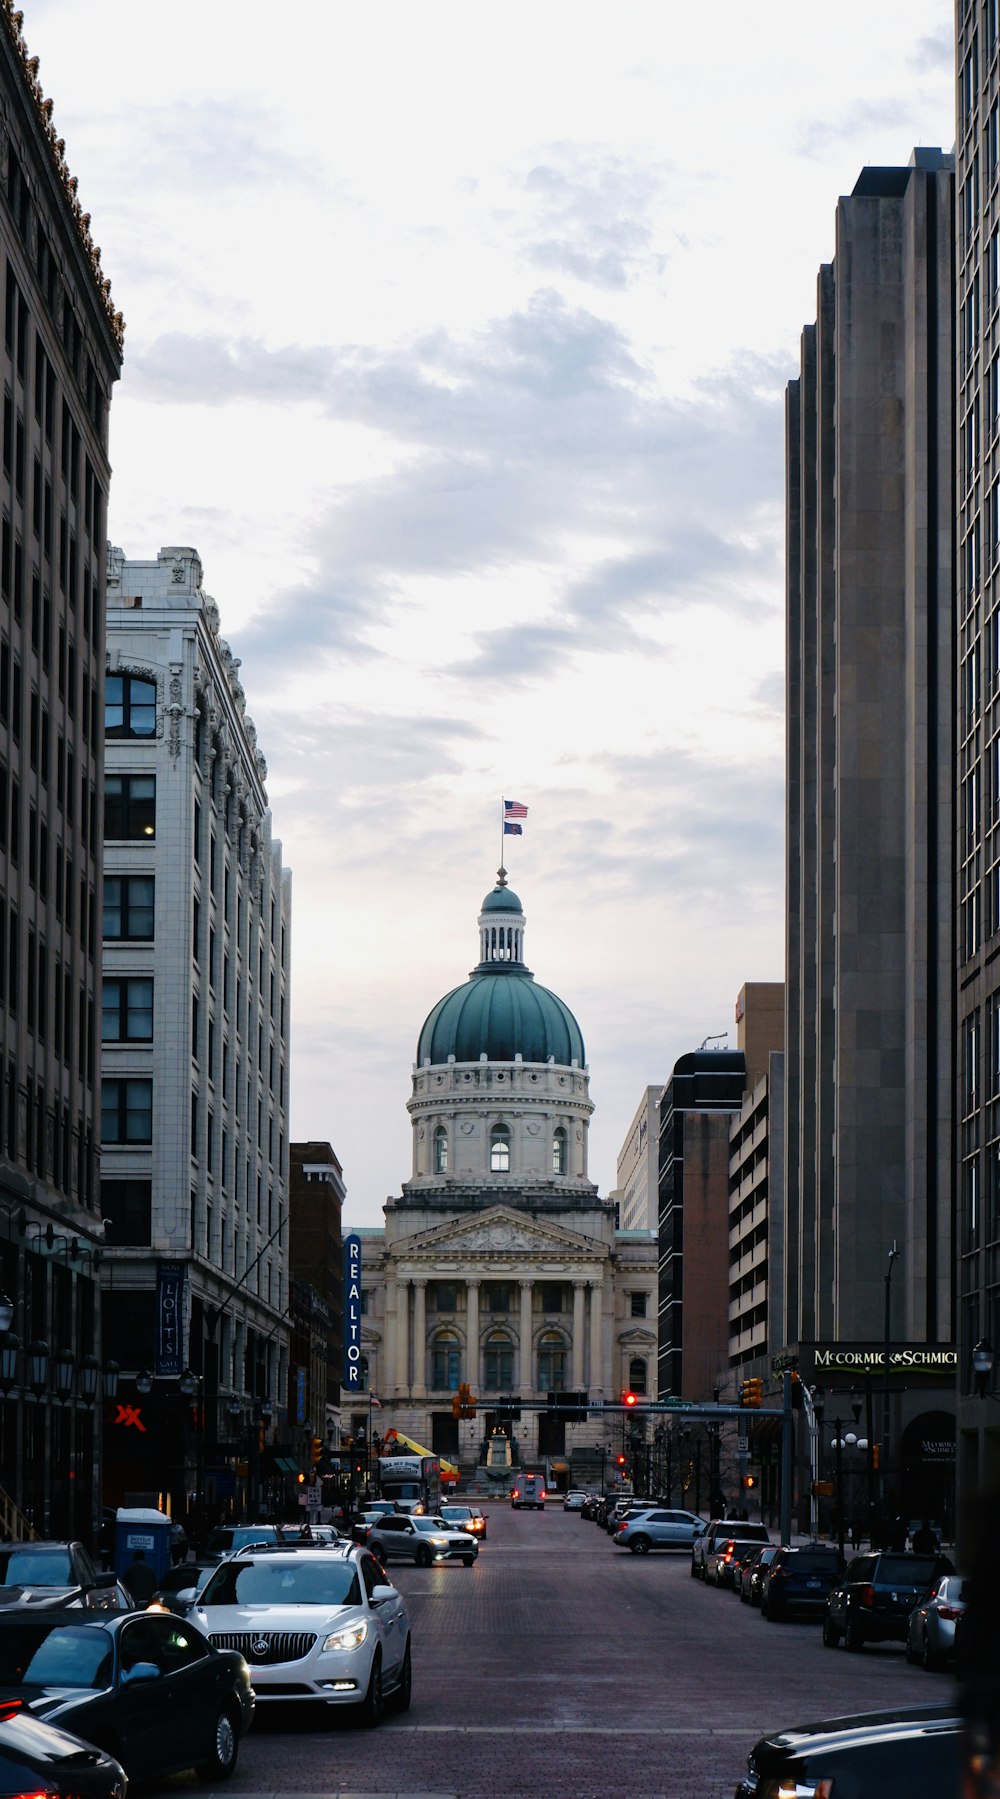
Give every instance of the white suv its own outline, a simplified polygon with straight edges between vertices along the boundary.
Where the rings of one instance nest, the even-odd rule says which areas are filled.
[[[257,1702],[322,1701],[332,1705],[357,1705],[366,1723],[378,1724],[388,1699],[402,1712],[409,1707],[411,1676],[410,1623],[403,1599],[368,1550],[347,1541],[315,1550],[282,1547],[235,1553],[218,1565],[188,1611],[216,1647],[237,1649],[247,1661]]]

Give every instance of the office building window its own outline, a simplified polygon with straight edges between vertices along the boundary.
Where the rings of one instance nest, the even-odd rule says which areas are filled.
[[[152,941],[154,934],[154,907],[155,885],[153,876],[107,876],[104,881],[103,924],[104,938],[108,940]]]
[[[105,841],[126,841],[149,840],[155,837],[155,776],[134,774],[107,774],[105,782],[104,833]]]
[[[144,1079],[103,1079],[102,1085],[101,1109],[102,1113],[102,1139],[105,1144],[127,1144],[152,1143],[152,1081]]]
[[[647,1314],[647,1294],[643,1292],[631,1292],[630,1297],[630,1309],[632,1317],[646,1318]]]
[[[151,1041],[153,1029],[153,982],[151,978],[123,978],[105,976],[102,989],[102,1040],[106,1042],[123,1041]]]
[[[151,1244],[151,1181],[147,1179],[134,1179],[120,1180],[106,1179],[101,1181],[101,1203],[105,1226],[106,1242],[116,1246],[144,1246]]]
[[[105,736],[114,739],[131,738],[143,739],[154,737],[156,718],[156,688],[154,683],[129,675],[108,675],[106,679],[105,698]]]

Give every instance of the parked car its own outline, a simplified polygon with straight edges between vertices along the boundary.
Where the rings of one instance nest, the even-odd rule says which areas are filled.
[[[364,1511],[351,1514],[349,1527],[352,1540],[362,1545],[367,1545],[373,1530],[377,1528],[388,1514],[384,1512],[368,1509]]]
[[[948,1557],[878,1550],[854,1556],[829,1595],[823,1627],[823,1643],[834,1648],[843,1637],[848,1650],[860,1650],[867,1642],[906,1641],[909,1614],[940,1573],[956,1572]]]
[[[6,1795],[39,1794],[56,1799],[123,1799],[129,1782],[120,1763],[103,1751],[35,1717],[17,1704],[0,1708],[0,1792]]]
[[[744,1544],[752,1542],[765,1543],[770,1541],[768,1530],[761,1524],[751,1524],[732,1519],[717,1519],[711,1521],[701,1535],[695,1538],[692,1548],[691,1576],[705,1580],[708,1557],[720,1540],[729,1541],[737,1535]]]
[[[637,1501],[630,1497],[626,1499],[619,1499],[608,1509],[605,1527],[609,1535],[614,1535],[621,1524],[627,1518],[640,1516],[652,1508],[652,1501]]]
[[[962,1724],[953,1705],[890,1710],[830,1720],[776,1732],[758,1740],[747,1758],[747,1773],[735,1789],[734,1799],[757,1799],[784,1794],[838,1795],[841,1791],[855,1799],[915,1799],[924,1795],[957,1795],[961,1790]]]
[[[409,1707],[411,1687],[410,1623],[404,1601],[370,1551],[345,1540],[331,1547],[312,1549],[273,1548],[246,1552],[219,1563],[199,1597],[193,1616],[217,1646],[238,1649],[248,1662],[257,1701],[357,1706],[365,1723],[377,1725],[389,1700],[402,1712]],[[405,1518],[403,1525],[424,1522]]]
[[[460,1560],[465,1566],[473,1566],[480,1550],[477,1540],[466,1531],[447,1526],[439,1516],[402,1515],[386,1516],[369,1538],[370,1552],[385,1564],[394,1559],[408,1560],[419,1566],[428,1567],[435,1563]]]
[[[760,1607],[763,1582],[768,1566],[778,1552],[778,1544],[759,1545],[744,1576],[741,1598],[754,1607]]]
[[[178,1600],[178,1595],[183,1591],[200,1590],[217,1564],[213,1562],[195,1562],[187,1561],[175,1565],[163,1576],[149,1603],[152,1607],[159,1606],[185,1616],[188,1609],[188,1602]]]
[[[86,1547],[79,1541],[31,1540],[0,1545],[0,1607],[46,1604],[109,1612],[132,1609],[131,1601],[113,1572],[98,1573]]]
[[[487,1537],[487,1518],[480,1508],[458,1502],[440,1505],[438,1515],[446,1524],[469,1532],[481,1542]]]
[[[821,1616],[825,1612],[828,1595],[842,1573],[844,1565],[837,1546],[813,1541],[805,1546],[781,1546],[762,1574],[760,1606],[761,1616],[775,1622],[794,1616]]]
[[[733,1569],[736,1561],[747,1546],[767,1540],[766,1527],[737,1522],[730,1520],[731,1536],[716,1538],[712,1546],[706,1553],[704,1580],[721,1588],[731,1585]]]
[[[968,1583],[964,1576],[954,1573],[940,1575],[910,1614],[907,1624],[906,1651],[908,1661],[920,1662],[926,1670],[936,1669],[955,1655],[957,1624],[966,1607]]]
[[[168,1613],[144,1611],[125,1614],[15,1614],[0,1615],[0,1701],[20,1700],[29,1705],[33,1715],[85,1739],[120,1760],[130,1780],[150,1779],[194,1767],[201,1778],[215,1782],[229,1777],[236,1764],[240,1741],[252,1719],[254,1702],[247,1665],[242,1655],[214,1648],[195,1623]]]
[[[574,1511],[579,1513],[583,1510],[587,1495],[581,1490],[570,1489],[563,1495],[563,1506],[564,1512]]]
[[[745,1602],[749,1602],[749,1582],[751,1569],[760,1552],[760,1545],[748,1544],[744,1548],[734,1564],[731,1588],[735,1595]],[[746,1582],[746,1590],[743,1589]]]
[[[689,1549],[695,1534],[703,1530],[705,1521],[686,1511],[651,1508],[626,1516],[617,1527],[613,1540],[616,1545],[630,1549],[635,1554],[646,1554],[655,1549]]]
[[[264,1544],[275,1545],[282,1539],[278,1525],[261,1523],[249,1525],[221,1525],[214,1527],[209,1536],[203,1554],[203,1559],[210,1562],[217,1561],[236,1550],[248,1548],[253,1544]]]
[[[530,1508],[544,1510],[546,1494],[542,1475],[534,1473],[523,1473],[518,1477],[511,1491],[512,1509]]]

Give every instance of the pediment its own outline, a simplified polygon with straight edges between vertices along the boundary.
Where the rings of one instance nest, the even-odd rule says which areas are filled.
[[[543,1262],[603,1258],[607,1253],[605,1245],[595,1239],[554,1224],[540,1222],[531,1216],[508,1207],[498,1206],[472,1217],[460,1219],[408,1237],[392,1245],[395,1260],[419,1261],[480,1260],[484,1262],[529,1259]]]

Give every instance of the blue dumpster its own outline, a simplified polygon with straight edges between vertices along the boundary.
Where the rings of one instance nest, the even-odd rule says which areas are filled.
[[[141,1550],[141,1559],[151,1568],[158,1584],[170,1569],[172,1521],[168,1515],[151,1508],[119,1508],[116,1513],[114,1567],[119,1578],[123,1577]]]

